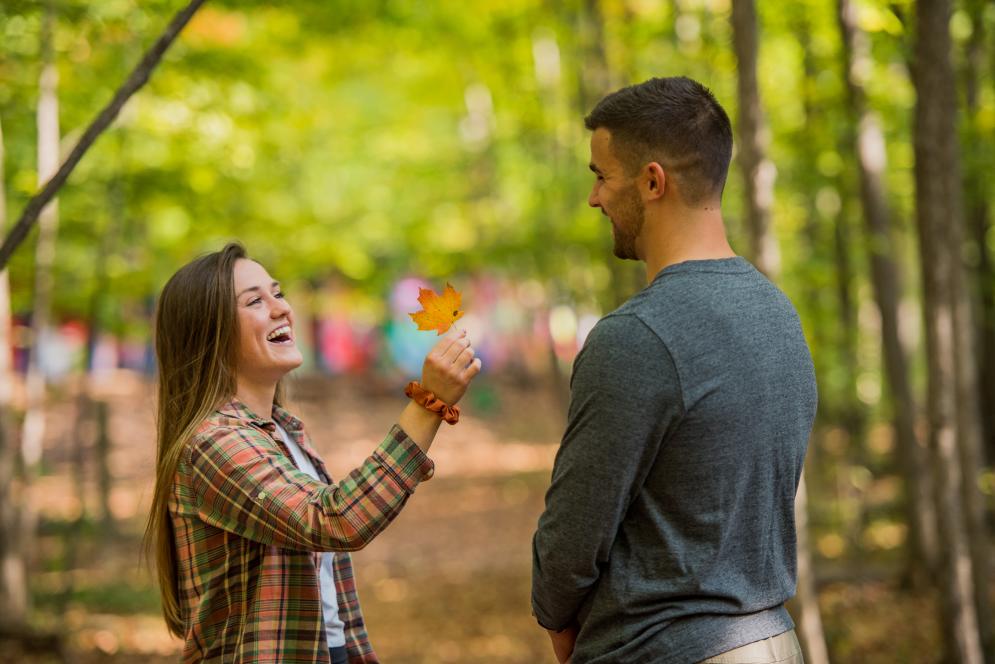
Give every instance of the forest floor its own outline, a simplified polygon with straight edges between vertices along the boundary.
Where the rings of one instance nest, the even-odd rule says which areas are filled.
[[[438,469],[434,478],[420,487],[395,522],[354,559],[368,630],[381,660],[389,664],[440,662],[521,663],[554,662],[547,639],[530,615],[531,536],[540,512],[563,422],[564,402],[550,388],[481,381],[471,389],[459,426],[444,427],[430,451]],[[108,462],[114,482],[109,501],[116,525],[112,533],[99,527],[99,519],[79,516],[99,513],[92,446],[84,447],[82,502],[77,489],[73,446],[76,408],[70,389],[54,394],[48,418],[44,472],[32,492],[42,520],[31,580],[35,603],[33,622],[43,632],[63,635],[65,657],[74,663],[175,662],[182,645],[165,631],[152,578],[139,559],[140,541],[155,472],[152,387],[135,375],[122,373],[100,383],[94,392],[110,405],[110,433],[113,446]],[[832,581],[820,583],[819,599],[832,662],[892,663],[938,662],[939,632],[933,600],[899,588],[893,557],[860,568],[833,563]],[[333,475],[340,477],[359,464],[380,441],[405,402],[398,385],[343,379],[306,378],[292,386],[292,408],[302,417]],[[59,660],[55,655],[13,650],[12,643],[0,643],[0,660],[38,663]],[[81,439],[92,439],[91,425],[80,428]],[[826,561],[815,560],[820,572],[830,568]]]

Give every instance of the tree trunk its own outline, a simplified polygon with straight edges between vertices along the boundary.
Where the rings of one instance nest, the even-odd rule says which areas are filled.
[[[974,428],[963,461],[970,483],[966,500],[969,509],[972,555],[976,568],[975,598],[978,605],[978,621],[981,626],[981,640],[989,661],[995,662],[995,639],[989,590],[991,576],[984,499],[976,489],[973,474],[982,466],[987,448],[989,464],[995,463],[995,272],[987,238],[992,229],[989,211],[987,173],[975,159],[968,164],[964,180],[967,197],[968,237],[978,255],[974,282],[965,288],[965,300],[973,290],[975,307],[971,307],[970,300],[961,303],[961,389],[977,395],[978,401],[963,411],[967,426]],[[965,59],[964,81],[968,134],[976,153],[993,149],[991,137],[983,128],[978,112],[978,80],[983,77],[985,46],[984,12],[986,3],[980,0],[972,0],[967,3],[972,26]],[[977,334],[973,340],[966,333],[968,324]],[[975,374],[972,357],[980,357],[980,363]],[[976,322],[967,320],[973,311],[977,313]],[[970,411],[979,410],[980,420]],[[971,378],[978,380],[976,386],[971,385]]]
[[[798,556],[797,567],[798,571],[797,598],[800,616],[799,632],[804,637],[800,640],[803,647],[805,661],[809,664],[829,664],[829,659],[818,602],[817,588],[808,534],[808,508],[807,485],[803,472],[796,496],[795,510]]]
[[[8,270],[0,270],[0,631],[16,633],[26,624],[28,606],[27,571],[23,557],[19,556],[16,544],[19,540],[19,525],[18,494],[13,481],[18,452],[11,426],[10,410],[14,375],[11,360],[11,309]],[[0,233],[6,226],[5,178],[3,166],[5,161],[3,134],[0,125]]]
[[[851,254],[852,234],[849,205],[844,198],[833,224],[833,257],[839,333],[836,342],[841,366],[847,388],[835,396],[839,399],[835,415],[846,436],[845,456],[840,464],[847,473],[852,469],[869,467],[866,450],[866,413],[857,391],[859,374],[858,341],[859,336],[857,303],[853,294],[855,277]],[[867,502],[864,498],[864,490],[847,481],[844,493],[841,497],[844,504],[842,529],[850,550],[859,556],[864,551],[863,534],[867,519]]]
[[[58,223],[57,201],[53,199],[41,212],[39,219],[39,231],[36,249],[35,280],[31,321],[31,343],[26,381],[26,409],[22,443],[22,456],[26,468],[33,469],[40,462],[44,432],[44,399],[45,381],[41,357],[41,341],[49,325],[49,312],[51,300],[55,245]],[[37,133],[38,178],[40,185],[48,180],[58,167],[59,149],[58,71],[54,61],[53,32],[54,14],[50,3],[46,6],[41,34],[41,46],[42,68],[39,81],[39,95],[37,111]]]
[[[941,618],[948,657],[953,661],[974,664],[985,662],[979,621],[985,610],[977,600],[986,593],[978,591],[977,546],[971,546],[973,493],[977,491],[972,469],[963,464],[971,454],[972,438],[978,433],[976,424],[969,421],[972,416],[977,419],[976,395],[966,392],[974,373],[968,356],[970,342],[964,338],[966,297],[960,255],[962,232],[958,147],[955,127],[956,103],[950,52],[951,0],[920,0],[916,3],[918,28],[915,43],[914,79],[917,94],[914,135],[917,223],[923,280],[928,376],[930,444],[937,473],[936,494],[940,536],[945,545],[942,558],[941,585],[942,605]]]
[[[757,79],[757,19],[753,0],[732,0],[732,13],[733,43],[738,65],[739,143],[738,162],[743,174],[745,190],[745,215],[750,243],[751,257],[756,267],[769,277],[775,278],[780,270],[780,257],[775,238],[769,230],[776,169],[766,155],[768,139]]]
[[[110,507],[110,494],[112,489],[113,479],[110,468],[111,439],[109,433],[109,407],[107,401],[96,401],[95,406],[95,417],[96,439],[95,450],[97,473],[98,502],[100,510],[101,526],[104,537],[113,534],[116,529],[113,512]]]
[[[938,548],[935,507],[932,501],[932,480],[925,447],[914,434],[916,407],[909,378],[907,352],[899,335],[899,306],[901,290],[901,273],[891,227],[891,218],[883,177],[886,167],[886,153],[883,135],[877,117],[867,107],[862,73],[870,66],[869,41],[856,24],[855,7],[850,0],[838,0],[838,16],[842,39],[843,65],[848,93],[848,110],[852,125],[857,128],[855,151],[857,159],[866,241],[869,254],[871,279],[876,303],[880,314],[884,366],[891,403],[893,428],[906,489],[905,511],[910,533],[908,577],[920,588],[930,579],[937,568]]]
[[[953,277],[954,286],[957,374],[957,397],[960,458],[964,481],[962,487],[963,509],[967,517],[969,543],[974,572],[974,595],[981,642],[986,661],[995,664],[995,636],[990,595],[990,550],[986,517],[985,499],[978,482],[983,463],[983,450],[985,433],[981,395],[981,369],[978,365],[979,351],[973,292],[975,285],[968,275],[967,266],[963,259],[965,252],[964,214],[958,214],[950,225],[951,250],[955,258]],[[948,136],[955,155],[955,175],[960,175],[958,134],[956,130],[956,108],[948,121]],[[962,210],[962,181],[958,178],[953,183],[958,203],[955,209]],[[947,66],[950,70],[950,92],[956,93],[948,48]],[[984,281],[983,286],[990,290],[993,284]],[[982,265],[979,271],[990,270],[990,266]],[[980,30],[983,26],[980,22],[974,26]]]
[[[57,202],[53,199],[41,212],[36,250],[34,291],[32,309],[30,347],[26,380],[26,406],[21,441],[21,459],[24,499],[19,508],[21,524],[17,545],[17,554],[28,568],[37,524],[37,514],[30,497],[31,486],[40,465],[45,428],[45,413],[46,381],[42,362],[43,352],[42,342],[49,325],[55,245],[58,220]],[[53,35],[55,19],[53,7],[50,1],[45,8],[42,24],[40,49],[42,66],[39,82],[39,96],[37,110],[37,151],[39,184],[50,178],[57,168],[59,160],[58,74],[54,59]]]
[[[0,408],[8,408],[12,398],[12,341],[11,337],[12,323],[9,278],[8,270],[2,269],[0,273]],[[0,123],[0,233],[4,232],[6,225],[6,206],[4,164],[5,159],[4,140],[2,128]]]
[[[855,278],[853,265],[851,261],[851,234],[848,206],[844,203],[841,211],[836,217],[833,227],[833,249],[840,331],[839,348],[846,378],[850,387],[843,396],[840,413],[844,428],[849,436],[851,449],[856,453],[850,455],[853,462],[863,464],[863,434],[866,424],[864,410],[858,397],[856,386],[859,372],[858,349],[858,321],[857,302],[853,295]]]
[[[989,173],[980,156],[995,149],[978,113],[979,79],[983,81],[986,55],[984,21],[985,0],[971,0],[966,3],[972,26],[972,32],[967,44],[964,62],[964,83],[969,142],[974,158],[968,162],[964,179],[965,183],[968,235],[977,253],[975,286],[978,317],[979,375],[982,403],[989,406],[982,409],[986,456],[989,465],[995,465],[995,267],[987,239],[991,230]]]
[[[108,192],[109,224],[104,232],[96,258],[94,287],[89,314],[86,370],[88,377],[92,375],[95,352],[103,326],[102,311],[109,284],[107,269],[107,259],[119,251],[122,238],[127,236],[128,218],[124,213],[124,194],[119,180],[113,180],[109,185]],[[112,487],[112,478],[109,459],[111,447],[109,432],[108,405],[106,401],[96,401],[88,394],[95,420],[95,467],[97,475],[98,500],[102,531],[107,536],[115,531],[115,522],[110,506],[110,495]],[[90,381],[89,377],[85,384],[89,393]],[[117,154],[123,154],[120,141]]]
[[[585,117],[605,95],[621,87],[619,72],[609,64],[604,26],[605,22],[600,0],[583,0],[578,11],[578,36],[579,54],[582,65],[578,91],[579,111]],[[611,275],[610,283],[601,299],[608,311],[617,308],[645,285],[645,272],[641,264],[618,260],[609,260],[608,265]]]
[[[579,92],[581,111],[585,116],[602,97],[619,87],[618,77],[612,69],[607,58],[604,29],[604,19],[599,0],[584,0],[579,15],[580,28],[579,33],[583,66],[580,78],[580,88]]]
[[[866,409],[860,400],[857,391],[859,368],[858,350],[859,330],[857,299],[854,295],[856,276],[852,258],[852,233],[848,197],[845,193],[837,206],[819,208],[818,196],[824,185],[830,183],[838,191],[846,191],[846,183],[839,177],[831,181],[814,172],[807,177],[803,188],[808,190],[805,232],[810,255],[814,256],[828,243],[820,237],[820,226],[826,224],[832,232],[831,246],[836,290],[836,299],[824,298],[822,286],[810,286],[806,295],[809,304],[826,300],[824,313],[839,323],[835,326],[815,325],[809,331],[813,345],[838,348],[837,366],[842,368],[844,390],[837,393],[822,393],[819,419],[840,424],[846,435],[846,457],[837,465],[845,470],[858,465],[866,467]],[[812,83],[823,67],[811,47],[811,17],[804,13],[788,28],[797,34],[803,54],[803,71],[802,98],[805,121],[805,134],[796,139],[802,163],[815,164],[822,148],[819,138],[833,133],[818,110]],[[850,550],[859,553],[863,548],[863,533],[867,511],[862,489],[850,483],[839,483],[843,490],[838,496],[840,507],[841,529],[844,533]],[[817,366],[817,376],[826,375],[819,371]]]
[[[780,263],[776,240],[770,228],[770,208],[773,200],[775,169],[766,156],[766,133],[757,80],[757,22],[753,0],[734,0],[732,4],[733,39],[738,65],[738,87],[740,150],[739,159],[744,174],[748,228],[755,265],[774,282],[779,277]],[[809,664],[828,664],[827,648],[815,592],[816,588],[811,554],[807,534],[807,513],[802,514],[799,521],[799,513],[807,510],[807,490],[803,477],[795,504],[797,532],[798,582],[801,614],[799,635],[808,657]]]

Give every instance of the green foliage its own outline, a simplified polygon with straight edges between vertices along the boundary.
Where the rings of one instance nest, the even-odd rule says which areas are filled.
[[[432,2],[226,2],[205,4],[143,89],[83,161],[61,193],[55,306],[58,317],[84,316],[96,281],[96,265],[103,260],[108,277],[104,324],[143,335],[148,301],[178,265],[237,236],[284,281],[312,281],[337,272],[376,295],[401,274],[419,273],[439,280],[459,272],[496,271],[544,280],[557,298],[608,309],[629,290],[612,284],[607,224],[588,207],[587,138],[581,118],[604,90],[592,89],[589,72],[601,53],[616,85],[656,75],[686,74],[706,82],[736,119],[736,83],[728,0],[600,3],[483,0],[469,9],[454,0]],[[850,124],[847,116],[835,2],[807,0],[783,6],[760,2],[760,91],[770,126],[770,155],[778,170],[774,223],[783,255],[782,286],[799,306],[816,358],[827,415],[853,398],[853,373],[845,370],[839,293],[848,292],[863,331],[857,349],[865,406],[878,405],[873,384],[880,362],[873,325]],[[62,0],[57,6],[56,50],[60,76],[61,123],[67,149],[181,4],[178,0]],[[871,40],[873,61],[867,74],[869,101],[886,131],[887,183],[911,297],[914,279],[911,113],[914,96],[907,65],[907,3],[859,2],[859,22]],[[0,6],[0,117],[4,125],[8,219],[13,219],[36,188],[34,126],[41,2],[17,1]],[[981,173],[991,160],[995,105],[991,84],[982,86],[977,113],[965,132],[967,168]],[[10,263],[15,312],[30,311],[33,257],[29,240]],[[746,253],[739,172],[732,170],[723,201],[734,246]],[[961,47],[970,34],[970,16],[959,11],[953,31]],[[842,251],[852,271],[841,281],[837,261]],[[981,12],[990,36],[995,12]]]

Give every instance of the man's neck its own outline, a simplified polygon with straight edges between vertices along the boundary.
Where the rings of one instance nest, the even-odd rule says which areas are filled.
[[[666,267],[690,260],[705,260],[729,258],[737,256],[727,241],[721,210],[717,207],[700,209],[683,208],[666,216],[662,216],[653,223],[648,220],[644,226],[644,259],[646,266],[647,283],[649,283]]]
[[[276,388],[276,384],[268,382],[262,383],[257,383],[238,377],[236,397],[241,401],[258,417],[267,419],[271,417]]]

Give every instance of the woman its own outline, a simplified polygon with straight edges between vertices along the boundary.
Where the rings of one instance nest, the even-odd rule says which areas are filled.
[[[282,407],[281,379],[303,361],[294,341],[294,315],[278,284],[234,242],[181,268],[165,285],[156,310],[155,346],[159,368],[156,485],[146,533],[146,544],[155,550],[163,609],[169,630],[185,641],[183,656],[185,662],[377,662],[364,628],[348,552],[361,549],[391,522],[419,483],[432,477],[434,465],[426,455],[443,418],[454,424],[459,412],[453,408],[481,367],[465,334],[443,338],[425,358],[421,383],[408,385],[413,399],[373,453],[343,481],[334,484],[299,421]]]

